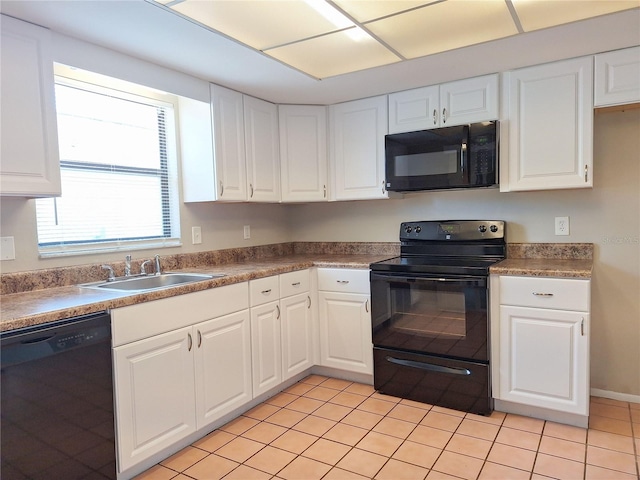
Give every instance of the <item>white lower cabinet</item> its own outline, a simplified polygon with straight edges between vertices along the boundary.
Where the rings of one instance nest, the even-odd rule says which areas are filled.
[[[251,350],[247,284],[243,283],[112,310],[114,374],[114,390],[116,416],[118,472],[123,472],[170,446],[251,400]],[[219,316],[219,313],[239,308],[244,310]],[[194,322],[209,316],[209,320]],[[169,326],[179,327],[168,331]]]
[[[318,273],[318,282],[320,350],[320,365],[358,373],[373,374],[373,360],[369,284],[369,270],[362,270],[319,268]]]
[[[302,270],[250,281],[251,327],[253,390],[254,397],[266,392],[288,379],[314,365],[313,346],[313,311],[310,294],[310,270]]]
[[[493,346],[499,348],[499,385],[494,385],[494,396],[501,400],[584,416],[588,415],[589,397],[589,324],[590,280],[501,276],[499,280],[499,344]]]

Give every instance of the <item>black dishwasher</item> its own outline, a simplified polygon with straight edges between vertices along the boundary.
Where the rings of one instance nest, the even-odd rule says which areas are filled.
[[[56,322],[0,333],[1,441],[1,475],[3,480],[24,479],[116,479],[116,470],[111,339],[111,319],[107,311]]]

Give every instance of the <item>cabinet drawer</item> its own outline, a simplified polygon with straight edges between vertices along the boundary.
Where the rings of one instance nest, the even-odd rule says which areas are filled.
[[[278,275],[267,277],[249,281],[250,302],[250,306],[258,306],[273,301],[277,301],[280,297]]]
[[[530,277],[500,276],[500,304],[508,305],[565,310],[584,311],[590,311],[590,279],[566,279]]]
[[[279,275],[280,285],[280,294],[281,298],[291,296],[299,293],[308,292],[310,287],[310,277],[309,270],[300,270]]]
[[[322,268],[318,270],[318,290],[354,293],[370,294],[369,269],[352,269],[330,268]]]

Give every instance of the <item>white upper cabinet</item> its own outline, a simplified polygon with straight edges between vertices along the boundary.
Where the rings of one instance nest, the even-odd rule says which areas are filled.
[[[278,120],[278,110],[276,105],[262,100],[244,95],[244,104],[245,143],[246,151],[248,192],[248,200],[258,202],[280,202],[280,170]]]
[[[387,96],[378,96],[330,106],[330,168],[332,184],[331,200],[379,199],[388,197],[385,187],[385,141],[384,137],[387,132],[388,119]]]
[[[243,102],[243,94],[212,84],[211,89],[211,102],[214,143],[214,162],[217,181],[216,191],[212,191],[210,200],[245,201],[248,197],[247,173],[245,149],[245,134]]]
[[[501,164],[500,191],[536,190],[592,187],[593,181],[592,163],[593,151],[593,57],[585,57],[565,61],[525,68],[505,73],[503,81],[503,104],[505,120],[501,122]]]
[[[54,87],[53,64],[51,46],[51,36],[49,30],[1,15],[0,93],[1,113],[1,135],[0,194],[10,196],[42,197],[61,195],[61,188]]]
[[[327,201],[327,173],[328,169],[327,158],[327,108],[323,106],[297,105],[279,105],[279,122],[282,198],[282,202],[304,202]]]
[[[280,202],[280,172],[277,106],[226,88],[211,84],[210,122],[203,118],[201,103],[194,100],[180,99],[184,198],[185,202],[210,201],[235,201]],[[203,131],[202,124],[211,125],[213,139]],[[213,153],[209,146],[212,141]]]
[[[597,107],[640,102],[640,46],[601,54],[595,56],[595,106]]]
[[[470,123],[497,119],[499,114],[498,101],[499,94],[497,73],[443,84],[394,93],[389,95],[389,133],[397,133]]]

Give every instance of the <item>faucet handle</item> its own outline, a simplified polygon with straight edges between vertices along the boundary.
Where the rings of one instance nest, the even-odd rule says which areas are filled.
[[[132,257],[130,254],[125,256],[125,276],[130,276],[131,274],[131,263]]]
[[[107,270],[108,270],[108,277],[107,281],[110,282],[115,280],[115,276],[113,268],[109,265],[102,265],[101,268]]]

